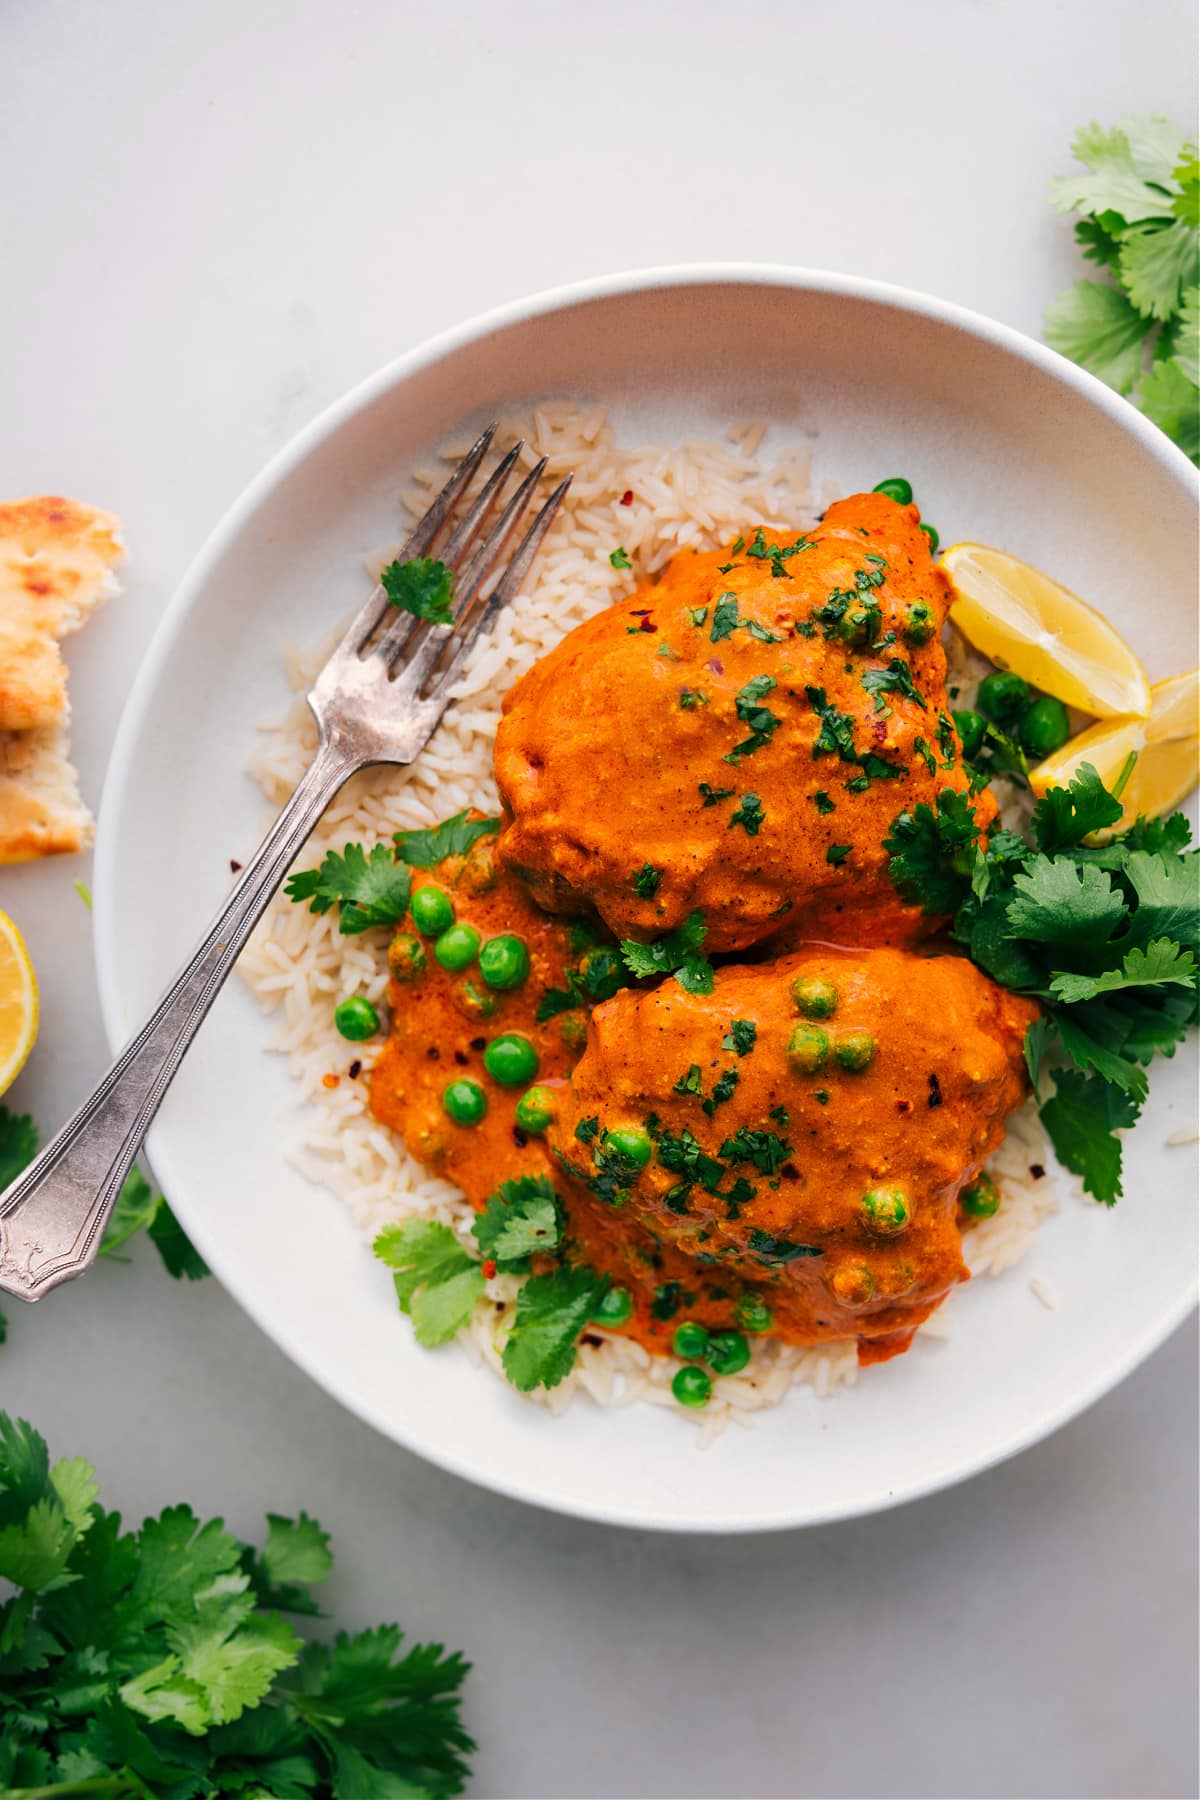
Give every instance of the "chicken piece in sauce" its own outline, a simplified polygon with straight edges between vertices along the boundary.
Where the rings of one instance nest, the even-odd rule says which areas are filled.
[[[547,916],[533,905],[523,884],[497,865],[494,834],[480,837],[466,855],[449,858],[431,870],[416,872],[410,904],[412,918],[395,935],[389,948],[391,1033],[370,1074],[370,1104],[376,1117],[402,1135],[410,1152],[433,1173],[457,1183],[478,1208],[504,1179],[548,1173],[544,1143],[521,1125],[517,1106],[543,1081],[567,1076],[580,1055],[586,1034],[586,1007],[594,997],[612,994],[625,978],[615,950],[600,943],[600,933],[581,922]]]
[[[882,1360],[907,1348],[914,1330],[967,1274],[961,1255],[959,1196],[1003,1138],[1005,1119],[1028,1091],[1021,1047],[1038,1008],[1001,988],[958,954],[880,948],[852,951],[812,946],[767,965],[722,967],[709,996],[686,993],[670,978],[651,991],[625,991],[592,1012],[587,1051],[561,1090],[547,1137],[566,1195],[573,1255],[631,1289],[636,1304],[629,1329],[652,1349],[668,1350],[677,1314],[722,1331],[743,1322],[748,1301],[769,1309],[769,1334],[794,1344],[857,1337],[861,1362]]]
[[[762,531],[722,552],[677,554],[659,581],[577,627],[512,687],[497,734],[494,767],[507,817],[499,857],[527,880],[538,903],[555,911],[596,910],[618,937],[655,938],[701,910],[710,952],[740,950],[780,932],[856,944],[910,943],[932,924],[900,901],[889,879],[883,842],[898,812],[968,786],[945,686],[946,658],[939,638],[948,604],[948,584],[933,564],[916,507],[867,493],[832,504],[819,527],[797,537]],[[981,827],[995,815],[995,803],[986,792],[975,801]]]

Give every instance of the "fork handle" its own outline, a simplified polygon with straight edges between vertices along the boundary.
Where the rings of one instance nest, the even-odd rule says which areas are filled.
[[[85,1270],[95,1258],[106,1221],[146,1133],[185,1054],[258,919],[329,802],[361,763],[336,743],[323,740],[317,754],[242,875],[208,933],[140,1031],[114,1061],[96,1089],[16,1181],[0,1197],[0,1291],[31,1302]]]

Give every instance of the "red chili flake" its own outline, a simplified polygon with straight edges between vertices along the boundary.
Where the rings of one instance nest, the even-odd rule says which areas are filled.
[[[229,865],[231,873],[236,873],[241,871],[243,866],[241,862],[231,858],[229,861]]]
[[[910,1109],[910,1103],[905,1100],[896,1101],[896,1109],[900,1114],[907,1113]]]
[[[649,616],[651,609],[630,609],[630,616],[643,619]]]
[[[645,633],[656,633],[657,627],[650,618],[643,618],[641,623],[640,630]]]
[[[333,1073],[326,1073],[322,1079],[324,1087],[331,1090],[337,1088],[340,1080],[339,1076]]]
[[[357,1079],[362,1070],[362,1060],[356,1059],[351,1064],[348,1071],[348,1075],[350,1079]]]
[[[710,671],[719,675],[724,674],[724,664],[716,657],[708,660],[705,666]]]
[[[620,504],[627,507],[633,504],[634,495],[632,490],[626,490],[620,499]]]
[[[1045,1177],[1046,1171],[1043,1165],[1037,1163],[1030,1165],[1029,1170],[1030,1176],[1035,1180],[1040,1180]]]
[[[497,1265],[495,1259],[488,1259],[482,1263],[482,1272],[485,1279],[489,1280],[495,1277],[497,1272]]]

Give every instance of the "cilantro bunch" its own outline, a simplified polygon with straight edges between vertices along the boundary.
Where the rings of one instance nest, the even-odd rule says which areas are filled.
[[[1086,258],[1099,265],[1107,280],[1080,280],[1050,304],[1045,313],[1045,339],[1054,348],[1091,371],[1121,394],[1127,395],[1196,462],[1200,463],[1200,169],[1195,143],[1185,143],[1183,132],[1165,117],[1132,116],[1106,131],[1094,123],[1080,129],[1071,148],[1083,170],[1052,182],[1049,200],[1057,211],[1081,213],[1074,232]]]
[[[416,1645],[401,1654],[402,1634],[394,1624],[306,1643],[282,1615],[318,1616],[311,1590],[333,1566],[328,1536],[312,1518],[271,1516],[261,1551],[239,1541],[216,1519],[202,1524],[187,1505],[173,1506],[130,1533],[98,1503],[94,1470],[82,1457],[50,1465],[46,1442],[30,1425],[0,1413],[0,1576],[17,1590],[0,1608],[0,1790],[18,1800],[87,1793],[144,1800],[198,1800],[237,1794],[245,1800],[362,1800],[391,1794],[440,1800],[461,1793],[473,1744],[459,1721],[460,1689],[470,1666],[438,1645]]]
[[[1197,958],[1200,953],[1200,853],[1187,850],[1191,831],[1182,813],[1160,821],[1139,820],[1133,829],[1105,844],[1089,847],[1083,840],[1115,825],[1123,809],[1086,762],[1067,788],[1051,788],[1033,810],[1031,839],[999,829],[980,847],[970,799],[946,789],[934,809],[925,803],[898,816],[886,841],[892,878],[902,895],[932,914],[951,914],[951,933],[979,966],[1002,985],[1038,1000],[1044,1012],[1028,1031],[1024,1053],[1036,1092],[1045,1066],[1054,1072],[1054,1092],[1041,1102],[1040,1114],[1061,1164],[1081,1176],[1086,1190],[1109,1206],[1122,1194],[1120,1130],[1136,1122],[1148,1090],[1146,1067],[1156,1055],[1171,1056],[1197,1014]]]

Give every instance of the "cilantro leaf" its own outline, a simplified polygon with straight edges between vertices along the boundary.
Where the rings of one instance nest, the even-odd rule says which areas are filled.
[[[1100,949],[1111,937],[1127,916],[1124,900],[1105,871],[1093,865],[1037,856],[1013,877],[1014,897],[1008,904],[1007,917],[1012,936],[1054,945],[1069,943],[1075,949],[1088,952]]]
[[[464,810],[432,828],[405,830],[394,835],[397,860],[412,867],[432,868],[452,856],[466,855],[480,838],[498,833],[501,825],[498,818],[470,818]]]
[[[503,1366],[509,1381],[524,1393],[538,1386],[553,1388],[565,1378],[576,1360],[578,1338],[593,1313],[607,1282],[585,1266],[563,1267],[551,1274],[531,1276],[520,1289],[514,1319],[503,1353]]]
[[[437,559],[417,558],[406,561],[392,561],[381,571],[380,582],[393,605],[412,614],[416,617],[440,625],[450,625],[454,623],[451,571]]]
[[[417,1342],[432,1348],[452,1338],[469,1320],[484,1291],[484,1279],[478,1262],[464,1249],[449,1226],[426,1219],[413,1219],[383,1228],[374,1241],[374,1252],[393,1272],[399,1308],[412,1317]]]
[[[1054,975],[1050,990],[1055,999],[1067,1004],[1090,1000],[1100,995],[1130,988],[1153,987],[1165,984],[1192,987],[1195,983],[1197,964],[1193,953],[1164,938],[1152,940],[1145,950],[1135,946],[1128,951],[1119,967],[1094,975],[1061,972]]]
[[[1040,1115],[1061,1164],[1082,1177],[1085,1189],[1105,1205],[1112,1205],[1121,1194],[1121,1145],[1114,1132],[1135,1123],[1138,1110],[1135,1100],[1096,1075],[1086,1075],[1075,1069],[1062,1069],[1056,1076],[1056,1093],[1040,1107]]]
[[[662,871],[646,861],[632,876],[632,889],[639,898],[649,899],[655,896],[661,883]]]
[[[1114,286],[1081,279],[1044,309],[1044,334],[1048,345],[1092,372],[1119,393],[1128,395],[1142,371],[1142,346],[1146,333],[1145,320],[1124,294]]]
[[[1116,823],[1121,816],[1122,806],[1105,788],[1094,766],[1084,762],[1066,788],[1055,787],[1048,790],[1033,810],[1031,825],[1039,849],[1048,854],[1079,845],[1085,837]]]
[[[1095,123],[1081,128],[1072,146],[1073,153],[1089,172],[1055,178],[1050,187],[1050,203],[1059,213],[1076,210],[1095,215],[1115,214],[1128,223],[1171,216],[1171,198],[1160,190],[1162,157],[1149,146],[1165,141],[1165,134],[1156,134],[1156,121],[1126,120],[1108,132]],[[1148,167],[1155,170],[1152,186],[1142,171]],[[1138,143],[1138,162],[1130,138],[1131,129]],[[1177,154],[1183,133],[1178,133]]]
[[[1069,1012],[1064,1010],[1055,1015],[1058,1033],[1063,1049],[1075,1067],[1085,1072],[1093,1071],[1103,1079],[1119,1088],[1140,1104],[1144,1101],[1148,1090],[1148,1080],[1143,1069],[1123,1056],[1109,1044],[1089,1032],[1082,1021],[1087,1009],[1081,1007]]]
[[[1175,222],[1164,227],[1148,227],[1126,234],[1122,240],[1119,262],[1120,279],[1132,303],[1140,313],[1158,320],[1169,319],[1179,310],[1182,289],[1195,283],[1200,242],[1194,229],[1183,222]]]
[[[504,1181],[489,1198],[485,1210],[473,1220],[472,1230],[482,1257],[509,1271],[522,1272],[528,1268],[531,1254],[555,1249],[561,1239],[561,1217],[557,1195],[546,1176],[524,1176]]]
[[[713,992],[713,968],[701,951],[707,932],[702,912],[692,911],[680,926],[646,945],[630,939],[621,942],[621,954],[631,974],[640,979],[672,973],[686,992],[705,994]]]
[[[819,1256],[823,1253],[819,1248],[772,1235],[754,1226],[749,1233],[748,1242],[751,1253],[760,1261],[772,1268],[782,1267],[798,1259]]]
[[[5,1105],[0,1104],[0,1191],[4,1190],[21,1174],[37,1153],[39,1136],[31,1115],[14,1115]]]
[[[1194,461],[1200,460],[1200,390],[1186,373],[1181,362],[1173,357],[1156,363],[1142,381],[1138,396],[1140,409]]]
[[[1143,850],[1132,850],[1124,859],[1120,874],[1136,895],[1137,907],[1124,944],[1144,946],[1156,938],[1168,938],[1195,950],[1200,950],[1200,853],[1176,854],[1175,859]]]
[[[947,787],[937,798],[936,811],[925,802],[898,815],[882,845],[889,853],[889,875],[903,898],[921,906],[925,914],[952,913],[964,897],[974,868],[974,853],[979,833],[974,810],[968,797]]]
[[[749,1054],[755,1047],[757,1036],[757,1026],[755,1021],[747,1019],[734,1019],[731,1024],[731,1030],[727,1037],[722,1040],[722,1048],[735,1050],[739,1057]]]
[[[854,745],[853,719],[828,703],[826,689],[806,685],[805,694],[822,723],[811,753],[814,760],[826,754],[837,754],[840,760],[850,762],[858,761]]]
[[[409,869],[398,864],[394,853],[381,843],[374,846],[368,856],[361,844],[347,843],[341,855],[331,849],[317,869],[294,873],[285,884],[285,894],[294,901],[308,901],[310,913],[322,915],[339,906],[339,932],[344,935],[357,935],[377,925],[395,924],[404,916],[410,896],[412,879]]]
[[[903,658],[892,658],[885,669],[870,668],[864,671],[861,678],[861,685],[868,694],[874,697],[874,709],[877,714],[885,710],[884,694],[892,692],[912,701],[923,710],[927,710],[925,701],[916,688],[909,665]]]

